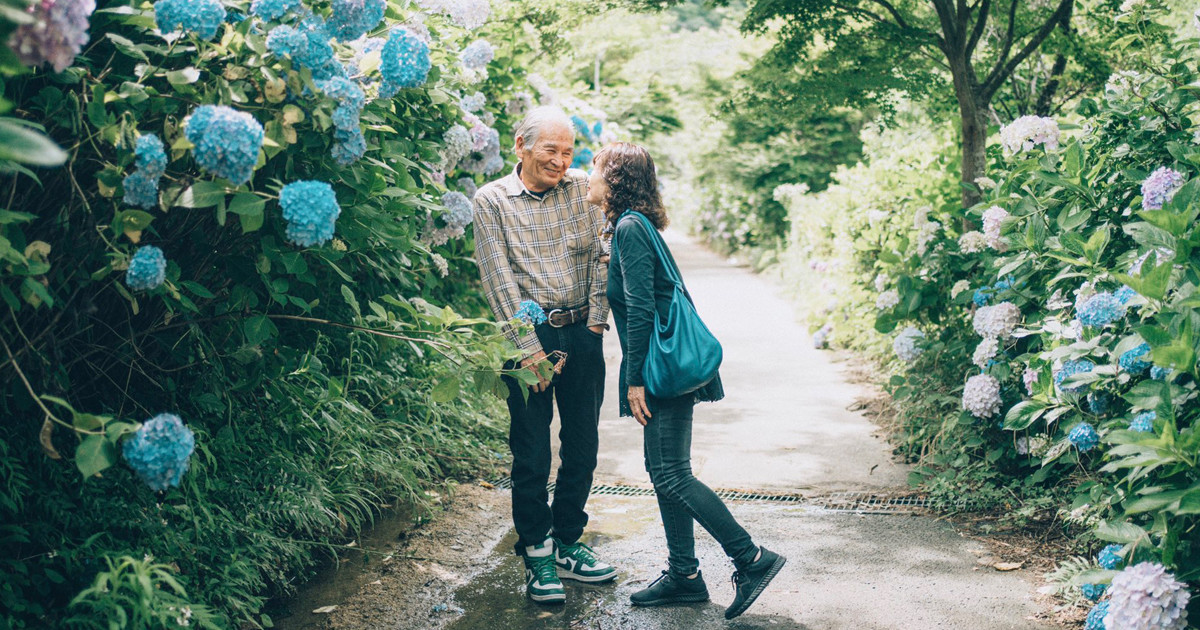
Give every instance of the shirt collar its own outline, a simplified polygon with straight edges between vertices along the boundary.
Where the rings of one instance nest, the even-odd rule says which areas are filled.
[[[535,199],[543,199],[552,192],[563,186],[567,179],[565,175],[555,186],[545,191],[539,195],[535,194],[526,187],[520,176],[521,164],[519,161],[514,167],[511,173],[502,180],[502,184],[506,192],[509,197],[517,197],[526,194]]]

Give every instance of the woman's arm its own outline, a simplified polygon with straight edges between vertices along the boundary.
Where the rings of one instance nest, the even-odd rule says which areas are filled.
[[[619,262],[624,282],[624,295],[627,307],[627,334],[625,364],[626,368],[626,382],[631,387],[644,387],[643,367],[654,329],[655,306],[654,285],[657,262],[657,254],[647,227],[637,220],[624,220],[618,226],[614,240],[620,248]]]

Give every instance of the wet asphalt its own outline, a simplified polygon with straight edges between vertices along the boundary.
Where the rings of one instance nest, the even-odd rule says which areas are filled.
[[[438,615],[435,625],[459,630],[602,629],[691,630],[709,628],[968,630],[1035,629],[1054,627],[1031,617],[1040,609],[1034,598],[1034,576],[1022,571],[1000,572],[976,562],[987,551],[978,543],[959,535],[949,524],[927,516],[855,514],[792,504],[730,501],[730,509],[759,544],[788,556],[790,562],[745,615],[727,622],[722,613],[734,595],[729,580],[733,568],[715,541],[697,526],[698,557],[712,599],[709,603],[644,609],[630,607],[627,597],[653,580],[665,566],[665,544],[654,498],[595,495],[589,501],[590,523],[584,539],[621,572],[615,584],[599,586],[568,583],[566,605],[538,605],[525,598],[521,562],[510,551],[516,535],[510,531],[485,562],[487,568],[455,593],[453,607]],[[727,399],[696,407],[692,463],[696,476],[713,488],[816,495],[842,491],[904,491],[908,469],[891,460],[889,448],[868,419],[850,409],[865,392],[846,378],[846,367],[830,353],[813,349],[810,336],[776,286],[747,269],[732,264],[676,234],[666,234],[701,316],[722,342],[725,356],[722,373]],[[619,351],[614,334],[605,339],[609,386],[601,422],[601,449],[595,483],[649,485],[642,456],[641,429],[632,419],[617,417],[615,395]]]

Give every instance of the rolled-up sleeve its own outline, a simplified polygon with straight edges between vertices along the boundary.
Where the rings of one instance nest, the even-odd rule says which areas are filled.
[[[480,270],[482,285],[487,300],[498,320],[509,323],[516,317],[522,298],[510,266],[499,208],[492,200],[477,194],[474,201],[474,223],[477,264]],[[535,333],[531,331],[519,335],[519,329],[507,324],[505,330],[508,337],[527,357],[543,350]]]

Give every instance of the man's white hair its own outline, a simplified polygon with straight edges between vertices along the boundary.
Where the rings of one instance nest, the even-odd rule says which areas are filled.
[[[573,122],[561,109],[553,106],[541,106],[531,110],[516,128],[514,132],[514,151],[516,139],[523,139],[525,148],[532,148],[536,143],[542,131],[551,126],[562,125],[570,131],[573,138],[576,131]]]

